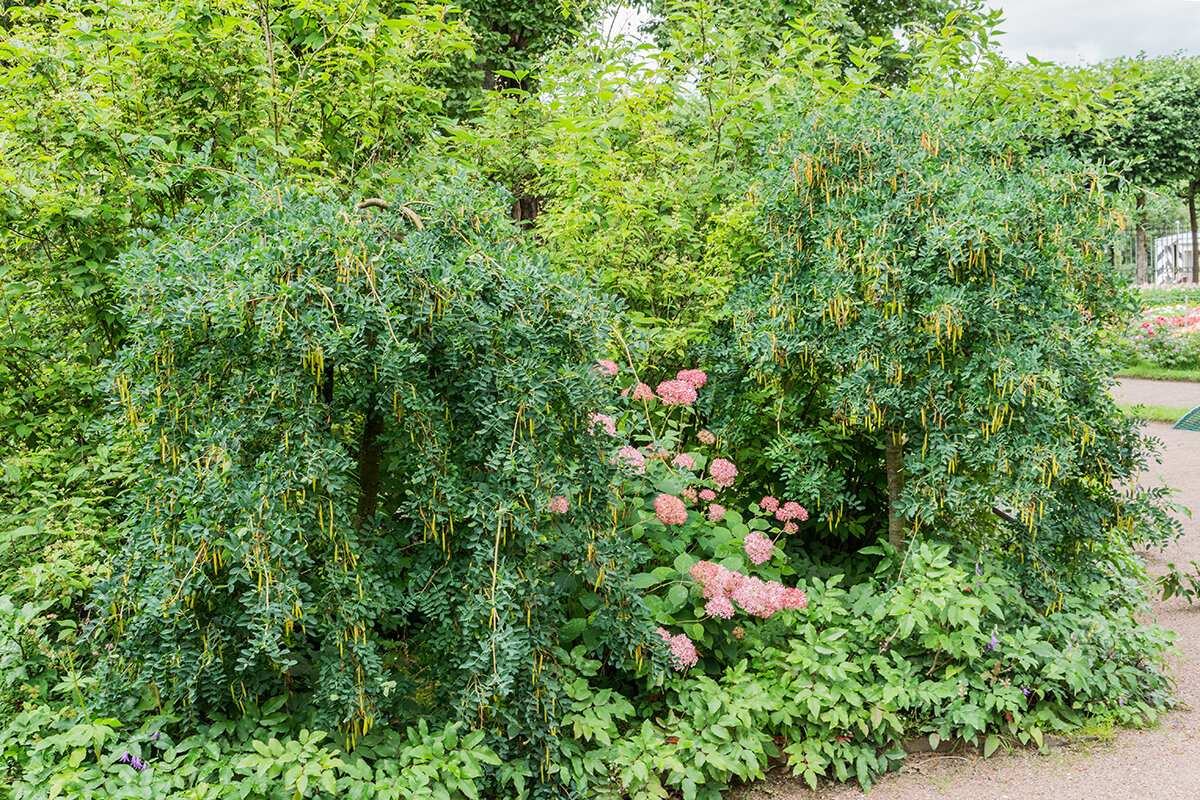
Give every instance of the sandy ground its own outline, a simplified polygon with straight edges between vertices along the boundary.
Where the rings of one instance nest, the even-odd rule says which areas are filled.
[[[1157,623],[1177,632],[1177,652],[1170,664],[1180,707],[1162,716],[1156,727],[1140,730],[1118,730],[1111,741],[1065,742],[1043,755],[1032,749],[1002,750],[984,760],[976,750],[910,756],[901,771],[887,775],[868,793],[871,800],[1200,800],[1200,667],[1200,603],[1191,606],[1184,599],[1153,603]],[[1176,501],[1200,513],[1200,433],[1173,430],[1164,423],[1149,423],[1147,432],[1163,441],[1162,464],[1140,482],[1147,484],[1161,479],[1178,491]],[[865,796],[859,786],[824,782],[815,791],[778,769],[744,795],[745,800],[848,800]],[[1120,402],[1182,407],[1200,405],[1200,385],[1129,380],[1113,390]],[[1167,561],[1182,565],[1200,558],[1200,520],[1181,514],[1185,535],[1164,553],[1153,553],[1147,560],[1152,573],[1163,574]]]

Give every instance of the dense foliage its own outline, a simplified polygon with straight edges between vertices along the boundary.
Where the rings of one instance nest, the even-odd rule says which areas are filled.
[[[98,9],[50,0],[0,9],[0,198],[0,765],[14,797],[707,798],[782,764],[812,785],[823,774],[868,785],[899,762],[907,738],[963,739],[992,751],[1090,723],[1144,724],[1172,703],[1160,662],[1170,634],[1143,623],[1145,575],[1134,548],[1172,535],[1161,491],[1134,488],[1148,450],[1105,393],[1115,345],[1099,329],[1124,325],[1127,307],[1103,251],[1119,207],[1091,167],[1057,151],[1060,143],[1109,135],[1136,98],[1128,70],[1006,64],[991,45],[995,18],[970,2],[656,3],[655,47],[588,30],[599,4],[425,4],[187,0],[172,7],[126,0]],[[1194,592],[1191,574],[1173,572],[1163,590]]]

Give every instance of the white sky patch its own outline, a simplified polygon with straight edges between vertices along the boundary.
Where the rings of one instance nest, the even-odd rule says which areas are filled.
[[[1005,55],[1013,61],[1023,61],[1027,55],[1072,65],[1095,62],[1121,56],[1133,57],[1144,51],[1149,57],[1180,52],[1193,56],[1200,55],[1200,3],[1187,0],[990,0],[989,7],[1002,9],[1005,19],[999,28],[1007,33],[997,40]]]

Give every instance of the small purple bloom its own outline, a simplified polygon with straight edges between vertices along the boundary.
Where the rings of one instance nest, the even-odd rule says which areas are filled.
[[[131,754],[126,750],[121,757],[117,759],[118,763],[124,763],[129,765],[138,771],[144,771],[148,765],[138,757]]]
[[[1031,690],[1027,687],[1022,687],[1022,691],[1025,696],[1027,697],[1031,695],[1032,694]]]
[[[152,741],[157,741],[159,737],[159,733],[160,732],[156,731],[150,737]]]
[[[991,635],[989,643],[984,647],[985,652],[987,651],[991,651],[999,647],[1000,643],[994,631],[993,631]]]
[[[981,565],[976,564],[976,571],[977,575],[981,576],[983,575],[983,571]]]

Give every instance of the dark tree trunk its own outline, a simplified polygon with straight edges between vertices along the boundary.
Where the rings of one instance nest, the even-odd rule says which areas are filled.
[[[1147,255],[1145,221],[1145,196],[1144,192],[1138,192],[1136,199],[1135,226],[1135,248],[1136,280],[1138,284],[1146,284],[1147,264]]]
[[[898,511],[898,507],[904,484],[903,467],[903,435],[898,429],[886,432],[885,451],[885,464],[887,479],[888,503],[888,542],[898,549],[904,549],[906,534],[904,522]]]
[[[1190,223],[1191,240],[1190,244],[1191,250],[1191,280],[1193,284],[1200,283],[1200,248],[1197,248],[1197,224],[1196,201],[1197,184],[1193,183],[1189,185],[1188,198],[1188,204]]]

